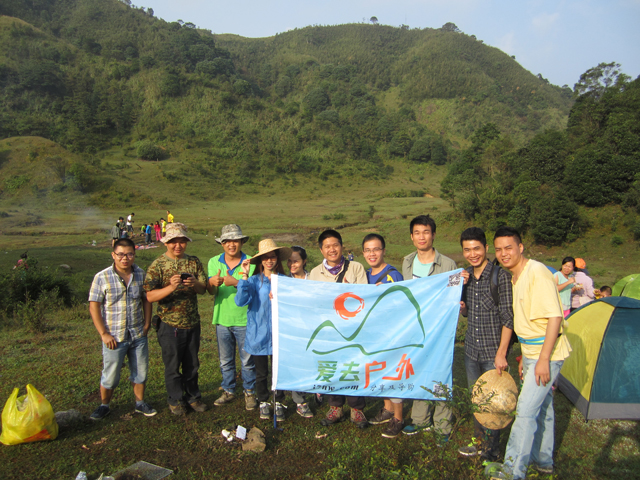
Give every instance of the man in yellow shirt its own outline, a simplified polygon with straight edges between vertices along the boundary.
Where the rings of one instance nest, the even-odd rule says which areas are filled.
[[[555,281],[551,272],[541,263],[523,256],[524,247],[518,231],[511,227],[501,227],[495,232],[494,245],[496,256],[502,265],[512,272],[514,327],[523,352],[518,371],[522,380],[522,389],[518,399],[515,422],[512,427],[505,455],[505,465],[511,467],[514,479],[524,479],[530,461],[541,474],[553,474],[554,418],[553,398],[551,388],[571,350],[569,343],[561,331],[563,319],[563,309]]]

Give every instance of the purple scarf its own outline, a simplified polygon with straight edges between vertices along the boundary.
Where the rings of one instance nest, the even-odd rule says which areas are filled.
[[[341,261],[338,265],[334,267],[330,267],[328,264],[326,259],[323,260],[323,264],[330,274],[335,276],[339,273],[343,266],[345,261],[345,257],[343,256],[342,255],[341,260]]]

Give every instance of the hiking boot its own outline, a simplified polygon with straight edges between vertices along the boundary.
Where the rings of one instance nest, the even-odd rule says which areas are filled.
[[[373,419],[369,420],[369,424],[376,425],[381,424],[389,422],[391,418],[394,418],[394,413],[388,410],[383,407],[380,411]]]
[[[245,398],[245,402],[246,410],[250,411],[255,409],[258,405],[255,395],[252,391],[246,391],[244,392]]]
[[[366,418],[362,410],[352,408],[351,411],[350,419],[358,428],[363,429],[368,427],[369,423]]]
[[[382,433],[382,437],[389,438],[394,438],[398,436],[401,432],[404,426],[403,421],[395,418],[393,415],[388,421],[388,425],[386,429]]]
[[[202,400],[199,399],[189,404],[192,409],[196,412],[200,412],[201,413],[207,411],[208,407]]]
[[[136,405],[135,410],[136,413],[140,413],[148,417],[155,416],[158,412],[150,406],[150,405],[145,402],[144,402],[140,405]]]
[[[304,418],[312,418],[313,414],[309,407],[307,403],[301,403],[303,404],[298,404],[296,410],[297,413]]]
[[[338,423],[344,419],[342,407],[337,407],[331,406],[325,418],[321,420],[320,425],[327,426]]]
[[[184,405],[181,402],[176,405],[169,405],[170,410],[172,414],[179,416],[183,416],[186,415],[186,409]]]
[[[542,466],[534,464],[533,466],[539,473],[547,475],[552,475],[554,470],[553,465],[547,466]]]
[[[267,420],[271,419],[271,408],[269,403],[265,402],[261,402],[259,412],[260,410],[260,419]]]
[[[422,431],[428,431],[431,429],[431,425],[418,425],[413,424],[405,426],[402,430],[403,434],[410,435],[414,435]]]
[[[287,407],[278,402],[276,402],[275,406],[276,422],[280,422],[285,420],[285,410]]]
[[[101,420],[105,417],[110,413],[110,408],[105,405],[101,405],[90,415],[90,419],[93,420],[98,421],[96,420]]]
[[[232,401],[236,398],[235,394],[231,392],[229,392],[225,390],[222,394],[214,403],[215,406],[221,406]]]

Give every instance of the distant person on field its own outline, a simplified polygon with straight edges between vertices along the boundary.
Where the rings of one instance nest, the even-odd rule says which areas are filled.
[[[161,229],[161,236],[164,237],[166,233],[166,227],[167,223],[164,218],[162,218],[160,219]]]
[[[384,239],[380,234],[372,233],[365,236],[362,243],[363,255],[370,267],[366,272],[368,283],[374,285],[393,283],[403,281],[403,276],[396,268],[386,263],[384,258],[386,251],[386,245]],[[404,426],[403,419],[402,405],[402,400],[397,398],[385,398],[383,407],[380,411],[369,423],[373,425],[388,423],[387,428],[382,432],[382,436],[386,438],[395,438],[400,434]]]
[[[433,247],[436,231],[436,224],[434,219],[428,215],[421,215],[414,218],[410,223],[410,237],[417,251],[404,257],[402,269],[404,280],[409,280],[447,272],[457,269],[455,261],[441,254]],[[435,427],[437,432],[441,435],[441,442],[446,443],[452,430],[453,412],[441,401],[414,400],[411,413],[412,423],[404,427],[403,434],[414,435],[423,430]]]
[[[172,215],[168,209],[167,211],[167,223],[172,223],[174,222],[174,218],[173,213]]]
[[[156,221],[154,225],[154,228],[156,241],[161,241],[162,236],[161,231],[161,227],[158,221]]]
[[[350,261],[343,256],[343,246],[341,234],[334,230],[326,230],[319,235],[318,244],[324,258],[322,263],[311,271],[308,279],[316,281],[341,283],[368,284],[364,267],[359,263]],[[343,408],[345,400],[351,408],[351,420],[359,428],[365,428],[369,425],[363,410],[366,404],[364,396],[349,396],[328,394],[327,396],[330,407],[326,417],[321,421],[322,425],[327,426],[340,422],[343,418]]]
[[[247,320],[247,306],[239,307],[235,302],[238,281],[242,278],[242,262],[251,258],[242,251],[242,245],[250,238],[244,235],[239,225],[232,224],[222,227],[221,237],[214,239],[223,247],[223,253],[210,259],[208,266],[209,277],[207,287],[209,293],[215,296],[212,322],[216,332],[223,393],[214,403],[215,406],[222,406],[236,399],[236,346],[240,359],[246,410],[254,410],[257,406],[255,391],[256,374],[254,360],[244,347],[245,343]],[[256,265],[251,265],[249,275],[253,274]]]
[[[151,244],[152,242],[152,236],[153,228],[151,224],[148,224],[146,227],[145,231],[146,235],[146,241],[147,245]]]
[[[120,225],[121,224],[117,223],[112,227],[111,233],[112,241],[112,248],[113,248],[116,241],[121,238],[121,230]]]
[[[522,355],[519,366],[522,388],[518,399],[515,420],[512,426],[505,454],[505,464],[512,469],[514,480],[525,478],[529,464],[533,465],[541,474],[553,474],[554,416],[552,386],[558,375],[564,361],[570,355],[571,347],[562,329],[563,319],[562,306],[556,282],[546,266],[523,255],[524,249],[518,230],[510,227],[499,227],[494,236],[494,245],[497,257],[502,265],[512,271],[514,328],[521,346]]]
[[[575,259],[572,257],[565,257],[562,261],[561,271],[556,271],[553,275],[555,279],[562,303],[564,316],[566,318],[570,314],[571,308],[571,302],[572,288],[575,283]]]
[[[142,238],[144,238],[146,234],[147,226],[146,222],[145,224],[142,225],[140,229],[140,234]]]
[[[127,218],[126,223],[126,227],[127,231],[133,235],[133,228],[134,218],[132,218],[136,215],[133,213],[131,213]]]
[[[460,238],[463,256],[470,265],[462,273],[465,283],[461,305],[461,314],[469,319],[465,336],[465,365],[468,387],[470,391],[480,376],[491,370],[497,370],[499,374],[508,369],[507,357],[513,332],[513,305],[511,274],[488,259],[488,247],[484,231],[476,226],[463,231]],[[469,457],[480,456],[484,460],[494,462],[498,459],[500,444],[500,430],[487,430],[474,418],[474,441],[458,450],[461,455]]]
[[[572,311],[595,300],[593,281],[590,276],[586,273],[586,262],[581,258],[575,258],[575,283],[571,290],[572,291],[571,304],[571,309]]]
[[[13,269],[22,269],[27,270],[28,268],[27,262],[28,256],[26,251],[25,253],[21,254],[19,259]]]
[[[146,297],[143,287],[145,272],[134,263],[135,255],[135,245],[130,239],[119,239],[114,243],[112,255],[113,264],[95,275],[89,294],[90,312],[94,325],[102,339],[103,369],[100,384],[101,405],[89,416],[93,420],[101,420],[110,413],[109,405],[114,391],[119,383],[121,371],[125,356],[127,356],[130,374],[129,380],[133,383],[133,389],[136,402],[134,411],[147,416],[154,416],[157,412],[143,400],[148,369],[148,332],[150,327],[152,308]]]
[[[354,258],[354,254],[350,251],[349,252],[347,258],[349,261],[353,261],[355,257]]]
[[[187,235],[187,227],[179,222],[168,226],[166,235],[163,239],[167,251],[149,266],[144,284],[148,302],[158,302],[157,313],[160,321],[156,332],[161,349],[165,372],[165,382],[170,410],[174,415],[184,415],[188,404],[195,412],[205,412],[208,406],[202,401],[198,381],[200,337],[201,329],[197,295],[202,294],[206,291],[206,276],[203,265],[198,258],[185,253],[188,243],[192,241]]]

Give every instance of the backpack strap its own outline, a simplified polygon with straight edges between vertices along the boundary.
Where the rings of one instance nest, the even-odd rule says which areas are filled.
[[[496,306],[499,306],[500,301],[499,294],[499,278],[500,270],[502,269],[500,265],[494,263],[490,281],[490,290],[493,301]]]
[[[345,259],[344,265],[342,271],[341,271],[336,279],[336,283],[343,283],[345,275],[346,275],[350,262],[348,259]]]

